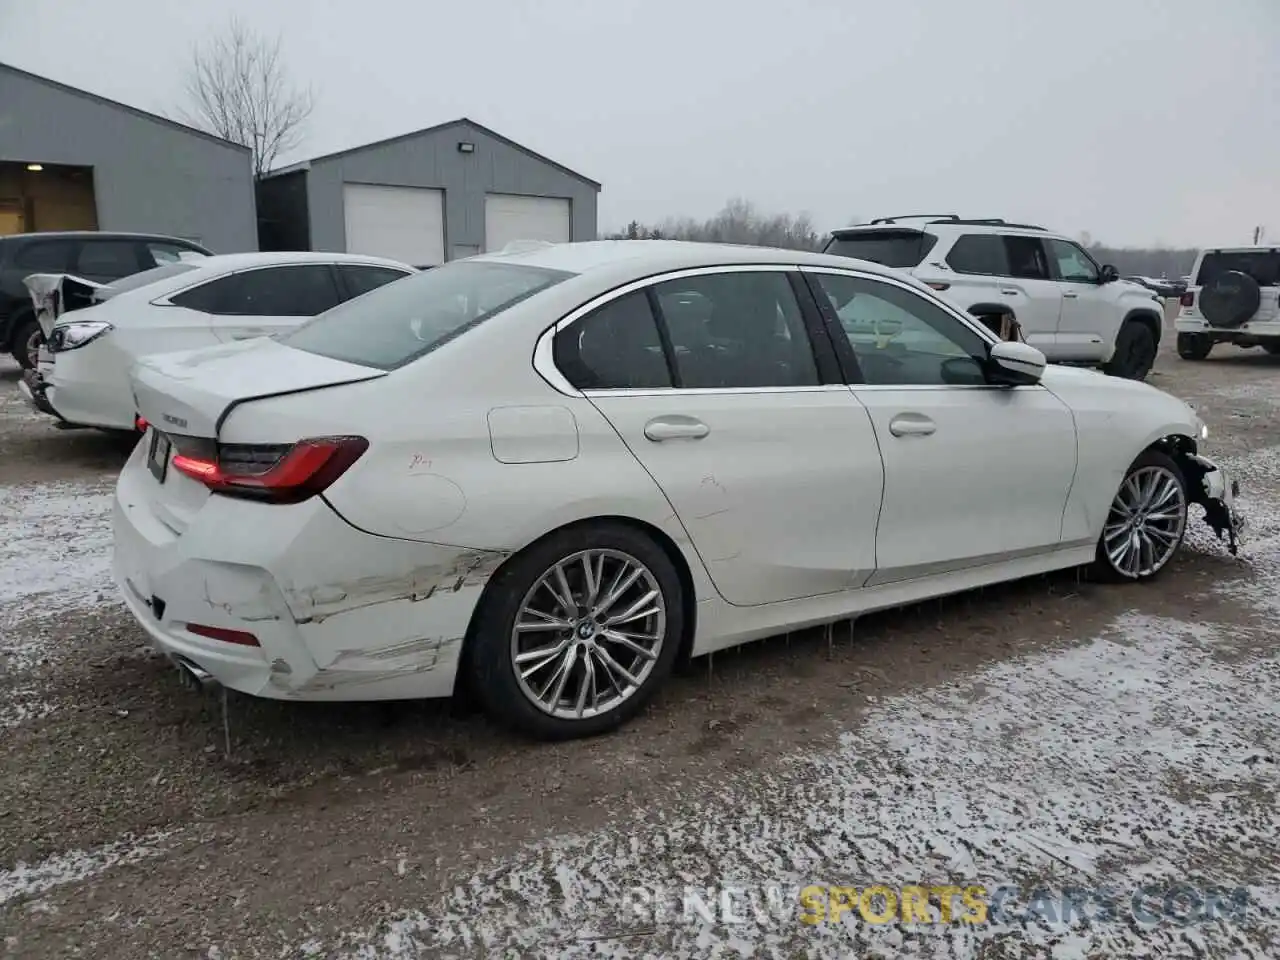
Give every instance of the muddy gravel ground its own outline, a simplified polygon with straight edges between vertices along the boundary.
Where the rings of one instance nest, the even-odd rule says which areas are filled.
[[[628,956],[1269,957],[1280,955],[1280,681],[1276,651],[1280,606],[1280,357],[1224,348],[1197,365],[1163,352],[1150,382],[1197,404],[1213,432],[1205,450],[1234,468],[1253,530],[1237,559],[1198,524],[1179,560],[1154,585],[1098,587],[1067,572],[765,642],[696,663],[621,733],[594,741],[548,746],[518,742],[465,709],[447,704],[287,705],[188,693],[126,615],[109,581],[109,490],[131,442],[92,432],[58,431],[19,401],[16,366],[0,366],[0,940],[8,956],[110,958]],[[857,899],[868,885],[983,884],[990,907],[984,923],[874,922],[886,898]],[[830,916],[831,888],[852,887],[852,909]],[[800,889],[819,886],[818,908],[801,905]],[[1068,891],[1087,906],[1063,917]]]

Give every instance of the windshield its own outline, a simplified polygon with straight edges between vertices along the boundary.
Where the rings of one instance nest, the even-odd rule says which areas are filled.
[[[388,370],[405,365],[509,307],[569,277],[570,273],[514,264],[476,261],[457,261],[386,285],[327,311],[279,339],[286,345],[333,359]]]
[[[201,265],[197,262],[171,262],[171,263],[134,274],[115,281],[101,288],[96,295],[101,300],[125,292],[196,269]]]
[[[1251,277],[1261,286],[1274,286],[1280,283],[1280,250],[1268,250],[1205,252],[1196,280],[1197,286],[1204,286],[1226,272],[1233,271],[1243,272]]]
[[[936,243],[936,237],[917,230],[870,230],[862,233],[843,233],[833,236],[823,252],[830,254],[865,260],[900,269],[918,266]]]

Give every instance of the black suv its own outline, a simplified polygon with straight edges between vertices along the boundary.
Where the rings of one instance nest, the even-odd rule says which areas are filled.
[[[180,259],[182,253],[211,254],[209,250],[191,241],[160,235],[84,231],[34,233],[0,236],[0,350],[8,350],[24,368],[30,368],[42,336],[34,315],[33,304],[22,280],[35,273],[70,273],[98,283],[106,283]]]

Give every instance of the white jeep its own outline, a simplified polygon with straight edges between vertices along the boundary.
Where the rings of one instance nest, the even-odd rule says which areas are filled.
[[[1175,322],[1177,333],[1176,348],[1180,357],[1190,360],[1204,360],[1217,342],[1228,342],[1242,347],[1261,346],[1270,354],[1280,354],[1280,246],[1240,246],[1203,249],[1198,255],[1188,287],[1182,295],[1180,312]]]
[[[1164,302],[1148,288],[1121,279],[1114,266],[1098,264],[1077,242],[1034,225],[1010,223],[1000,219],[965,219],[949,214],[888,217],[834,231],[823,252],[877,262],[906,271],[961,307],[973,313],[995,313],[1012,309],[1024,339],[1042,351],[1051,362],[1099,366],[1112,375],[1143,380],[1153,365],[1163,330]]]

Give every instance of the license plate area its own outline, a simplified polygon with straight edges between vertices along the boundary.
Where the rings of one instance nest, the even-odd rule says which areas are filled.
[[[165,435],[157,431],[153,431],[148,452],[148,468],[159,483],[163,484],[166,478],[172,446],[170,439]]]

